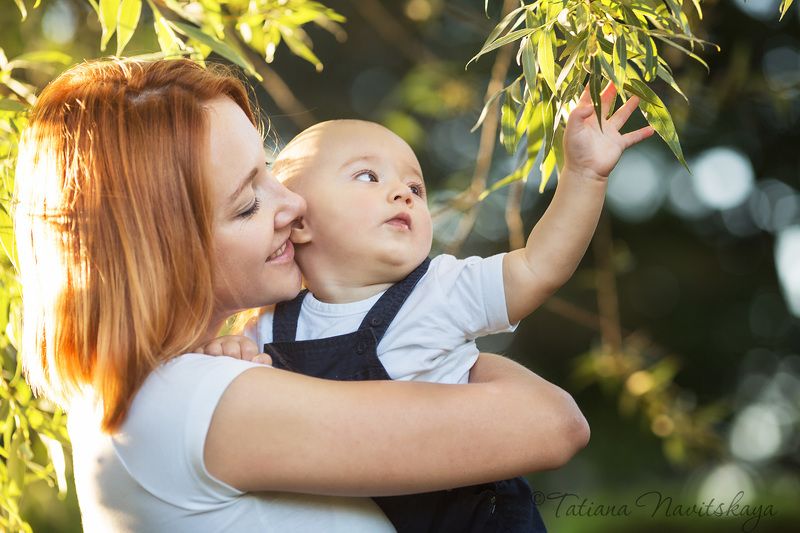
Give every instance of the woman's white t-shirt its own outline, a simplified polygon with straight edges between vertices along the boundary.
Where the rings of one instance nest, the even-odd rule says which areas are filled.
[[[74,471],[84,530],[88,532],[257,532],[312,532],[395,531],[391,524],[372,499],[270,492],[244,493],[212,477],[206,469],[203,460],[204,443],[213,413],[225,389],[241,372],[259,365],[227,357],[185,354],[164,364],[150,375],[134,398],[126,419],[119,431],[110,436],[100,431],[100,415],[89,398],[76,402],[70,409],[68,427],[73,449]],[[238,453],[235,440],[229,449],[232,454]]]

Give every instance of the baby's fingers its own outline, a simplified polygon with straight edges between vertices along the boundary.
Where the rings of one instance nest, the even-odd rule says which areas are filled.
[[[272,359],[269,355],[265,353],[260,353],[262,354],[257,354],[254,358],[253,356],[252,362],[257,363],[268,365],[272,365]]]
[[[221,343],[217,339],[195,349],[196,353],[219,356],[223,354],[222,347]]]

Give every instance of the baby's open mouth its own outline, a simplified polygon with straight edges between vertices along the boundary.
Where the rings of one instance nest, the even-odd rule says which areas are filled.
[[[386,223],[399,228],[409,230],[411,229],[411,216],[405,213],[401,213],[390,219]]]

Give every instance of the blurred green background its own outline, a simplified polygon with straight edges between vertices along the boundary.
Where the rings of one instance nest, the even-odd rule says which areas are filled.
[[[479,340],[481,349],[507,354],[573,394],[593,429],[590,445],[562,470],[529,475],[547,525],[554,532],[635,531],[797,531],[800,526],[800,136],[800,5],[794,4],[779,22],[779,0],[703,1],[704,19],[692,21],[695,34],[723,48],[697,51],[709,64],[711,73],[679,52],[660,46],[690,104],[664,84],[652,85],[672,114],[692,175],[684,170],[661,139],[656,136],[626,151],[611,177],[606,211],[593,244],[576,275],[546,306],[523,321],[515,333]],[[536,169],[524,185],[501,189],[470,210],[455,209],[451,200],[470,187],[479,151],[479,131],[469,132],[480,112],[497,54],[491,54],[463,69],[499,19],[500,2],[490,2],[487,16],[482,2],[462,0],[324,1],[347,19],[338,30],[308,29],[323,71],[280,47],[263,84],[252,80],[270,127],[269,140],[278,147],[307,125],[320,120],[349,117],[383,122],[412,144],[422,164],[435,216],[436,251],[485,256],[508,250],[518,221],[526,236],[553,196],[554,179],[540,195]],[[85,0],[46,0],[22,22],[13,0],[0,0],[0,46],[9,58],[34,50],[61,50],[77,61],[114,52],[100,52],[98,18]],[[22,510],[34,531],[79,531],[80,521],[72,485],[63,501],[41,481],[27,486]],[[125,52],[128,56],[157,50],[150,10],[145,6],[139,26]],[[488,185],[508,174],[519,164],[497,144],[491,162]],[[55,74],[30,71],[25,80],[40,88]],[[646,123],[637,111],[626,128],[640,128]],[[512,61],[507,80],[521,71]]]

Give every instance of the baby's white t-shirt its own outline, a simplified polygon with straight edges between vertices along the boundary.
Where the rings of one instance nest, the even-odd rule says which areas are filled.
[[[488,258],[474,257],[458,259],[450,255],[440,255],[432,259],[428,269],[409,296],[378,345],[378,357],[391,379],[451,383],[467,383],[469,371],[480,354],[473,339],[490,334],[516,330],[516,325],[509,324],[503,281],[503,253]],[[309,293],[303,301],[298,322],[296,340],[316,339],[344,334],[356,331],[367,313],[383,294],[383,292],[364,300],[342,304],[331,304],[320,301]],[[274,306],[263,308],[258,317],[250,321],[244,333],[261,347],[272,340]]]
[[[75,478],[84,532],[243,532],[328,532],[349,533],[354,531],[389,532],[395,529],[372,499],[271,492],[245,493],[211,476],[204,466],[203,449],[211,418],[223,393],[231,382],[244,371],[260,365],[227,357],[185,354],[162,365],[149,376],[134,398],[128,414],[120,430],[111,436],[100,431],[100,414],[89,397],[75,402],[69,410],[68,429],[72,443]],[[236,443],[232,441],[230,453],[237,453]]]

